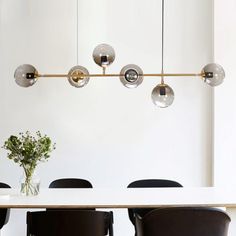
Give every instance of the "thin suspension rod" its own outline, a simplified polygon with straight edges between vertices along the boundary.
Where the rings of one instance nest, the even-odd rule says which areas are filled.
[[[195,77],[195,76],[199,77],[204,77],[204,73],[165,73],[167,74],[160,73],[158,74],[155,73],[151,74],[143,74],[139,76],[150,77],[186,77]],[[123,74],[91,74],[87,75],[83,74],[77,75],[79,77],[77,78],[94,77],[113,77],[126,76]],[[69,75],[67,74],[37,74],[36,77],[40,77],[40,78],[44,77],[51,78],[62,77],[60,78],[69,77]],[[75,78],[77,77],[75,76],[74,76]]]
[[[162,61],[161,74],[164,74],[164,11],[165,7],[164,4],[164,0],[162,0]],[[164,76],[161,76],[161,83],[164,84]]]
[[[78,0],[76,0],[76,32],[75,30],[76,34],[76,62],[77,62],[76,64],[78,65],[78,56],[79,58],[78,54],[78,50],[79,46],[78,47],[79,43],[79,31],[78,33],[79,25],[79,13],[78,6],[79,8]]]

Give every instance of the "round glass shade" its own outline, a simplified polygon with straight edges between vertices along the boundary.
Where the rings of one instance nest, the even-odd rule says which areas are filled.
[[[73,69],[72,67],[68,73],[68,80],[71,85],[78,88],[85,86],[89,81],[89,77],[83,77],[90,74],[89,73],[88,71],[85,67],[79,66],[74,66]]]
[[[128,88],[135,88],[142,83],[143,79],[143,73],[142,69],[138,66],[133,64],[130,64],[123,67],[120,72],[120,80],[123,85]]]
[[[152,100],[154,104],[161,108],[164,108],[169,106],[173,103],[174,99],[174,92],[171,87],[165,84],[159,84],[153,89],[152,94]]]
[[[93,52],[93,58],[95,63],[100,66],[105,68],[106,67],[113,63],[113,62],[115,59],[115,52],[113,48],[110,45],[106,44],[101,44],[97,46],[96,46]]]
[[[213,63],[207,65],[203,68],[202,73],[204,73],[204,82],[212,86],[216,86],[221,84],[223,81],[225,77],[225,73],[223,67],[217,64]]]
[[[35,67],[31,65],[27,64],[23,64],[16,68],[14,75],[15,81],[19,86],[24,87],[29,87],[33,85],[37,81],[37,77],[38,73]]]

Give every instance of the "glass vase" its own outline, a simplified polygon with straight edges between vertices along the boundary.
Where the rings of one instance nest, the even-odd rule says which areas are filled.
[[[26,170],[24,167],[24,171],[22,176],[20,180],[20,184],[21,188],[20,189],[20,193],[25,196],[35,196],[39,194],[40,184],[40,180],[37,174],[34,169],[32,169]]]

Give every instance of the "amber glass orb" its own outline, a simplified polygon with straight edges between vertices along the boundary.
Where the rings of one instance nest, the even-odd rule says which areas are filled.
[[[15,81],[19,86],[24,87],[29,87],[33,85],[37,81],[37,77],[38,73],[35,67],[31,65],[27,64],[23,64],[16,68],[14,75]]]
[[[123,67],[120,72],[120,80],[123,85],[128,88],[135,88],[141,84],[143,80],[143,73],[142,69],[138,66],[133,64],[130,64]]]
[[[71,85],[78,88],[83,87],[89,82],[89,76],[85,76],[88,75],[90,75],[89,74],[88,70],[84,67],[80,66],[74,66],[68,73],[68,80]]]
[[[174,92],[171,87],[165,84],[159,84],[153,89],[152,94],[152,100],[154,104],[161,108],[165,108],[169,106],[173,103],[174,99]]]
[[[100,44],[94,49],[93,54],[93,58],[96,64],[104,68],[105,68],[111,64],[112,64],[115,59],[115,52],[113,48],[110,45],[106,44]]]
[[[214,87],[220,85],[223,81],[225,77],[225,73],[223,67],[217,64],[213,63],[207,65],[203,68],[202,73],[204,73],[204,81],[208,84]]]

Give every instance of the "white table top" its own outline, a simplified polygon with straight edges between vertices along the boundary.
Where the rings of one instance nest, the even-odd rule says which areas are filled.
[[[113,188],[73,189],[41,189],[40,194],[32,197],[21,196],[18,189],[0,189],[0,208],[6,207],[15,208],[130,208],[134,207],[143,208],[183,206],[198,206],[221,207],[236,207],[236,190],[232,188],[201,187],[191,188],[183,187],[185,188],[131,188],[127,189],[117,188]]]

